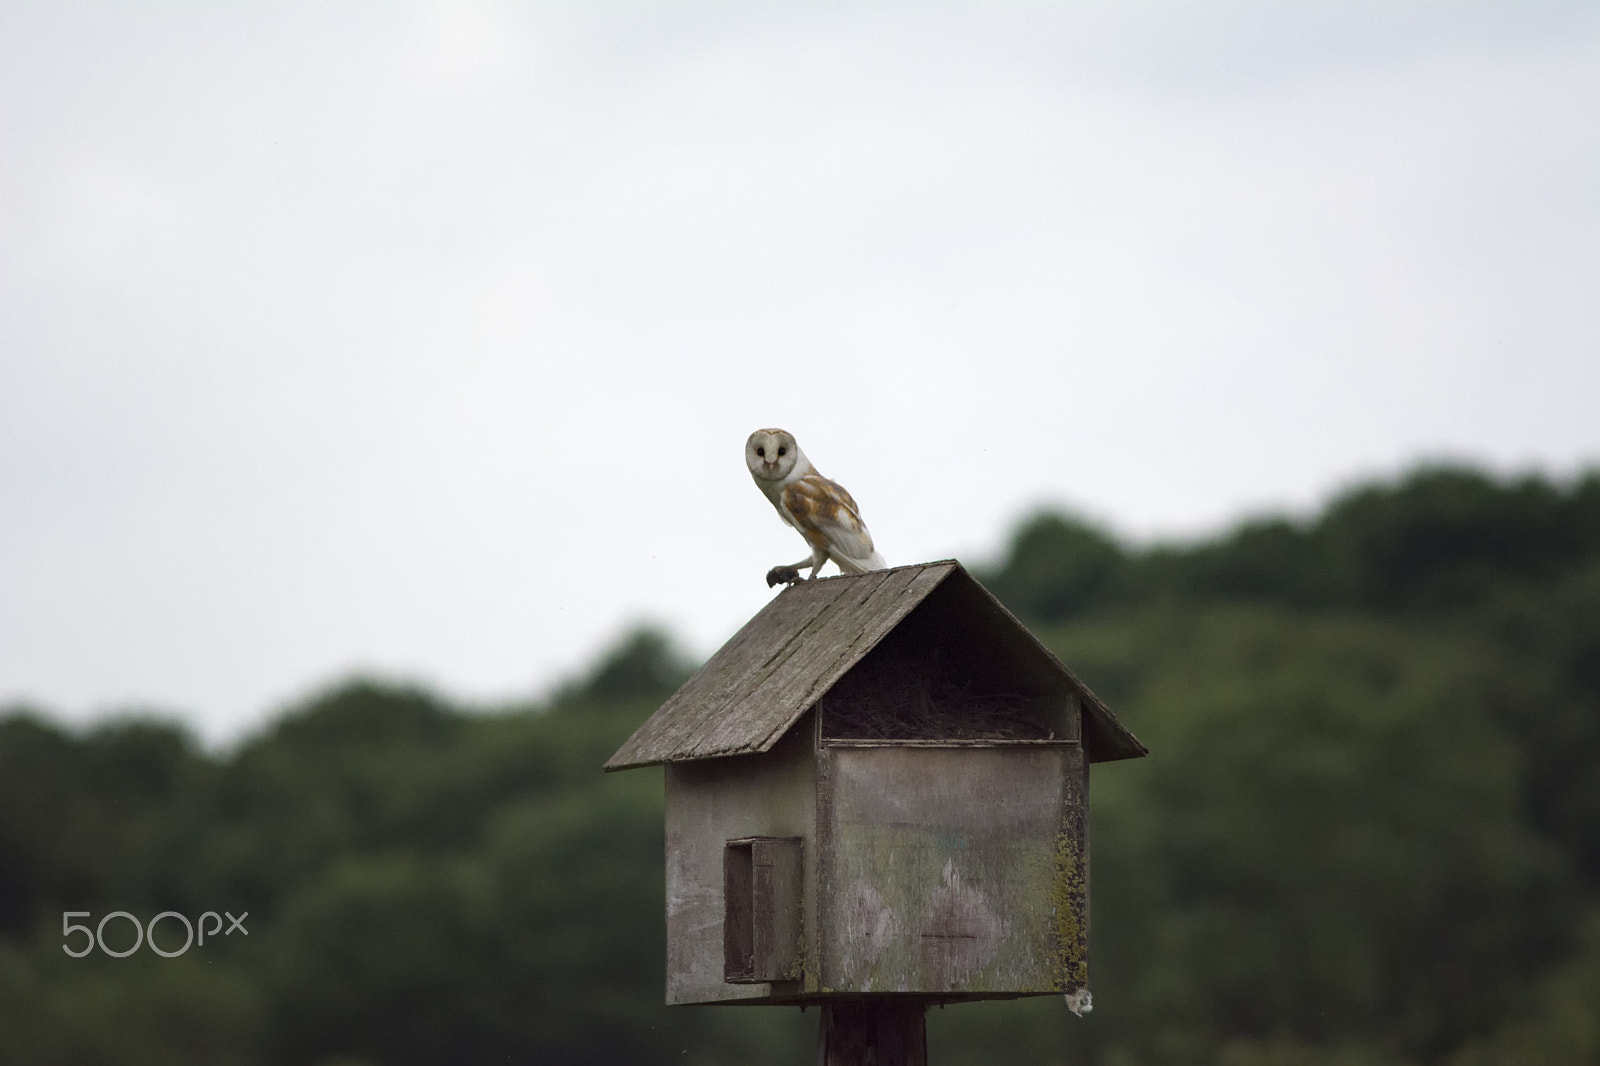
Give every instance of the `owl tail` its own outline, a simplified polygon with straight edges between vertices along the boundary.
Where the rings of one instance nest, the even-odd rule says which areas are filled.
[[[838,566],[841,572],[847,574],[858,574],[887,568],[887,564],[881,553],[874,551],[870,556],[864,559],[852,559],[836,555],[829,555]]]

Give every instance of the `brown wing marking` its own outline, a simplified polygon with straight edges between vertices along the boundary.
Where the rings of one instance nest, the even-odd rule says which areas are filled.
[[[870,537],[860,519],[854,500],[842,486],[817,474],[811,474],[784,488],[782,496],[783,503],[794,523],[814,549],[827,551],[836,556],[841,549],[846,555],[854,555],[864,550],[867,554],[873,550]],[[830,529],[836,537],[843,536],[844,542],[830,543]]]
[[[824,531],[820,527],[819,518],[827,513],[833,502],[826,486],[832,483],[817,475],[809,475],[784,488],[781,499],[795,527],[815,550],[827,551],[828,545]]]

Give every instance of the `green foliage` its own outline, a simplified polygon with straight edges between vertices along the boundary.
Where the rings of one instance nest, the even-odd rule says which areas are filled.
[[[1600,1062],[1600,971],[1600,912],[1591,915],[1583,927],[1581,951],[1546,977],[1535,987],[1528,1010],[1506,1014],[1492,1033],[1468,1045],[1450,1059],[1450,1066],[1522,1066],[1530,1063],[1591,1064]]]
[[[1041,513],[1020,526],[987,582],[1152,748],[1151,758],[1096,769],[1093,780],[1093,1014],[1078,1020],[1055,998],[953,1006],[929,1015],[931,1058],[942,1065],[1076,1062],[1107,1066],[1492,1066],[1600,1062],[1600,473],[1563,485],[1438,467],[1344,493],[1312,520],[1255,520],[1209,542],[1133,550],[1077,518]],[[604,776],[598,766],[690,670],[663,631],[637,628],[543,704],[472,713],[418,688],[354,679],[286,710],[271,728],[227,754],[204,753],[183,730],[145,716],[74,733],[20,707],[0,716],[0,1063],[404,1064],[455,1061],[799,1064],[814,1058],[816,1012],[663,1007],[661,778],[651,770]],[[67,957],[60,926],[63,913],[249,911],[248,935],[212,936],[182,956]]]
[[[354,679],[287,711],[268,731],[226,756],[208,757],[172,726],[136,719],[75,735],[21,711],[0,718],[0,884],[7,905],[0,947],[0,1063],[433,1063],[442,1061],[619,1062],[796,1061],[813,1040],[793,1022],[667,1010],[661,1002],[663,840],[660,774],[602,775],[598,767],[685,673],[670,643],[656,631],[628,633],[580,684],[566,688],[551,705],[472,715],[414,687]],[[205,910],[248,912],[247,935],[218,936],[172,960],[142,950],[124,959],[63,954],[62,911],[126,911],[146,920],[169,908],[196,919]],[[127,924],[119,918],[106,935],[120,947]]]
[[[602,703],[656,697],[670,692],[687,679],[693,667],[666,632],[655,626],[641,625],[631,630],[610,650],[605,652],[582,680],[563,687],[556,695],[556,703],[585,701]]]
[[[175,726],[146,719],[125,719],[104,724],[82,738],[73,738],[31,714],[0,717],[0,932],[19,936],[64,909],[131,898],[175,903],[183,901],[182,854],[192,845],[202,816],[191,801],[207,789],[216,769],[199,754],[190,736]]]
[[[1221,1052],[1216,1034],[1268,1044],[1283,1040],[1323,1048],[1381,1034],[1383,1052],[1431,1062],[1523,996],[1503,975],[1538,972],[1567,950],[1574,890],[1559,852],[1524,823],[1520,810],[1522,766],[1511,734],[1494,720],[1492,691],[1499,682],[1493,656],[1471,642],[1353,618],[1309,618],[1274,609],[1217,608],[1194,615],[1180,647],[1148,670],[1136,699],[1138,729],[1155,754],[1144,764],[1112,768],[1095,780],[1096,976],[1116,1049],[1138,1061],[1202,1061]],[[1052,635],[1069,662],[1076,633],[1070,629]],[[1139,1030],[1140,1017],[1164,1020],[1157,1030]]]
[[[1508,589],[1548,589],[1600,556],[1600,471],[1561,487],[1537,476],[1501,483],[1477,471],[1448,465],[1419,468],[1396,484],[1366,484],[1342,494],[1314,521],[1299,524],[1276,518],[1248,521],[1217,540],[1186,546],[1159,546],[1140,553],[1123,553],[1108,534],[1068,515],[1037,514],[1018,531],[999,566],[983,576],[986,584],[1020,616],[1039,621],[1062,621],[1107,607],[1174,598],[1184,601],[1269,602],[1302,607],[1434,614],[1473,607]]]
[[[1082,521],[1046,511],[1026,520],[1011,539],[1004,568],[984,577],[991,590],[1018,613],[1037,618],[1060,619],[1108,604],[1118,592],[1128,562],[1121,548],[1107,534]]]

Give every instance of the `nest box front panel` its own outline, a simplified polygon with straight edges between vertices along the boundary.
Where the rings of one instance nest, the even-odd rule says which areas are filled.
[[[975,998],[1074,990],[1087,984],[1087,858],[1085,832],[1085,762],[1078,744],[992,747],[833,746],[823,749],[819,821],[822,871],[820,984],[825,991],[947,993]]]
[[[755,980],[728,981],[728,869],[730,844],[760,838],[793,840],[794,861],[801,878],[810,877],[805,867],[804,843],[814,837],[816,807],[814,761],[808,729],[801,728],[784,737],[770,753],[667,765],[665,772],[666,848],[667,1003],[701,1003],[764,1000],[785,987]],[[803,907],[804,884],[793,884],[793,875],[786,875],[780,887],[782,899]],[[803,967],[803,945],[784,946],[782,971]],[[806,914],[780,916],[776,927],[806,927]],[[754,938],[768,926],[751,924],[750,935]],[[750,861],[756,863],[759,849],[751,849]],[[792,991],[799,991],[797,972]]]

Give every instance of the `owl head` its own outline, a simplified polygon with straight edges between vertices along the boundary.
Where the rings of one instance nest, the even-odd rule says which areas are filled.
[[[758,483],[782,481],[796,469],[797,464],[805,465],[805,459],[791,433],[781,429],[760,429],[750,435],[745,445],[745,459],[749,470]]]

